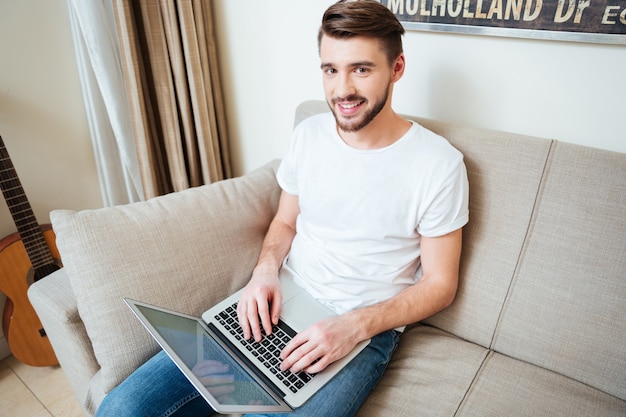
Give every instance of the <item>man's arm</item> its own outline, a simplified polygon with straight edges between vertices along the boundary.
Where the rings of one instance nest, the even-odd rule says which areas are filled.
[[[319,372],[331,363],[348,354],[357,343],[385,331],[420,321],[442,310],[451,304],[455,296],[458,284],[458,276],[462,239],[462,228],[443,236],[432,238],[421,237],[421,260],[423,275],[418,282],[390,299],[369,307],[354,310],[343,315],[324,320],[297,335],[282,352],[282,370],[290,369],[293,373],[303,370],[312,373]]]
[[[278,323],[282,301],[282,295],[278,277],[280,268],[290,248],[296,232],[296,220],[299,213],[299,201],[297,196],[291,195],[283,191],[281,195],[277,212],[270,225],[262,246],[261,252],[250,281],[246,286],[239,302],[237,310],[239,320],[244,332],[244,338],[249,339],[252,335],[256,341],[262,340],[261,325],[267,334],[271,333],[272,324]]]

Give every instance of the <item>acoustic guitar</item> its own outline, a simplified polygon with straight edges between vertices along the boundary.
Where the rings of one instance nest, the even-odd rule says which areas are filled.
[[[3,315],[3,331],[13,356],[22,363],[33,366],[51,366],[59,363],[41,323],[27,296],[27,290],[31,284],[61,268],[60,258],[55,242],[55,236],[50,225],[40,226],[28,201],[4,143],[0,136],[0,186],[18,231],[0,240],[0,289],[7,297]]]

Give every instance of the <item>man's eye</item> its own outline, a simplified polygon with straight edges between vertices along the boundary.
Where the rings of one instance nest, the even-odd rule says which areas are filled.
[[[364,67],[360,67],[355,69],[355,72],[359,74],[365,74],[369,72],[369,69]]]
[[[330,75],[332,75],[336,73],[336,70],[333,68],[327,68],[324,70],[325,74]]]

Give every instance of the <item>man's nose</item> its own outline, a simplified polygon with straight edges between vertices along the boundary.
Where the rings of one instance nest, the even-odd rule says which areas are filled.
[[[338,97],[345,98],[352,96],[356,93],[356,89],[353,82],[352,78],[349,73],[337,78],[338,80],[336,90],[336,94]]]

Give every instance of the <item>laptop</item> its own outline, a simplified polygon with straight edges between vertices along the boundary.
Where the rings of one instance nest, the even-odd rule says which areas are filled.
[[[219,413],[269,413],[290,412],[303,404],[317,392],[368,344],[369,340],[359,343],[349,355],[331,364],[318,374],[309,374],[303,371],[297,374],[280,370],[280,352],[294,335],[320,320],[335,315],[333,311],[322,305],[294,282],[288,268],[283,267],[280,278],[283,300],[281,315],[278,325],[274,327],[271,335],[265,335],[259,344],[253,340],[245,341],[237,319],[236,308],[241,290],[206,311],[198,318],[135,300],[125,298],[126,303],[152,336],[215,411]]]

